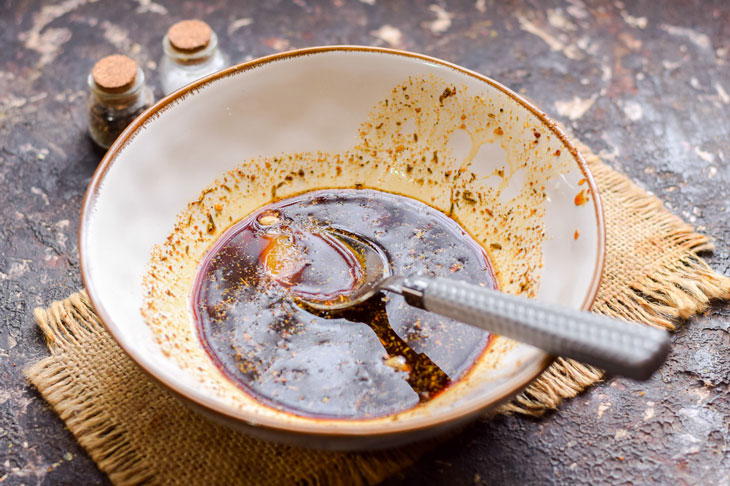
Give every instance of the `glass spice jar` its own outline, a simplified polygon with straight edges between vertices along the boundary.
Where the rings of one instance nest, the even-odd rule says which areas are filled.
[[[91,138],[100,146],[104,148],[109,148],[123,130],[140,114],[152,104],[153,98],[152,91],[146,86],[144,73],[131,58],[121,55],[112,55],[101,59],[96,63],[88,77],[89,94],[88,101],[88,127]]]
[[[218,47],[218,39],[216,34],[207,23],[197,19],[180,21],[171,27],[163,39],[163,50],[164,54],[160,62],[159,69],[160,80],[163,92],[166,95],[202,77],[220,70],[228,66],[227,56]]]

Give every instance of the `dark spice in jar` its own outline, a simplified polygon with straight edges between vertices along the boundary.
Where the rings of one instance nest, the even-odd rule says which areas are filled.
[[[132,121],[152,104],[152,92],[146,85],[143,71],[137,65],[134,60],[122,55],[111,55],[100,60],[92,69],[88,77],[89,94],[88,103],[88,127],[91,138],[101,147],[108,148]]]

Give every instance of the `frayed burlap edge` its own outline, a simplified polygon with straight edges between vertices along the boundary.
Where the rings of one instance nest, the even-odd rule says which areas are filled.
[[[644,221],[660,229],[664,240],[671,243],[672,251],[642,270],[641,278],[627,285],[624,281],[620,286],[611,274],[611,269],[605,269],[602,283],[592,311],[610,316],[673,330],[677,319],[685,319],[706,309],[712,299],[730,299],[730,279],[713,271],[698,254],[705,251],[712,251],[714,246],[708,237],[695,232],[692,227],[665,209],[661,201],[606,165],[582,143],[576,143],[588,164],[605,202],[609,192],[616,203],[628,209]],[[603,371],[570,359],[558,358],[544,373],[511,401],[499,408],[498,413],[517,413],[539,417],[549,410],[556,409],[564,399],[571,398],[603,378]],[[611,232],[607,230],[607,237],[611,238]],[[606,224],[611,225],[607,214]]]
[[[110,416],[108,411],[95,405],[94,400],[99,390],[80,388],[76,385],[77,377],[73,376],[63,360],[58,358],[76,346],[89,344],[101,339],[106,331],[98,319],[85,292],[78,292],[62,301],[54,302],[48,310],[37,308],[34,312],[35,318],[45,337],[51,356],[42,360],[27,368],[24,372],[29,381],[42,392],[45,399],[58,414],[82,446],[86,449],[102,471],[106,472],[113,484],[132,485],[153,483],[154,468],[130,441],[123,425]]]
[[[35,317],[46,339],[51,355],[23,370],[26,377],[38,389],[103,472],[107,474],[113,484],[127,486],[169,484],[165,470],[160,475],[159,464],[153,464],[137,444],[130,440],[133,436],[125,426],[125,416],[118,417],[113,410],[97,405],[98,394],[106,392],[84,383],[80,383],[63,358],[66,353],[72,353],[77,346],[92,346],[91,352],[100,355],[116,346],[97,316],[85,291],[81,291],[53,304],[48,310],[39,308],[34,311]],[[423,442],[403,449],[358,453],[333,453],[310,451],[306,459],[309,465],[307,473],[298,478],[296,484],[303,486],[363,486],[376,484],[388,476],[409,465],[434,446],[436,442]],[[221,435],[224,442],[232,432],[226,429]],[[177,420],[185,421],[178,416]]]

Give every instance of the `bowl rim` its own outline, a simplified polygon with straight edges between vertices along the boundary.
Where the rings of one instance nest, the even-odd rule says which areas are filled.
[[[177,396],[187,400],[214,418],[229,424],[248,426],[278,435],[306,436],[336,439],[388,437],[410,433],[423,432],[427,429],[440,429],[452,422],[462,422],[507,400],[523,389],[551,365],[555,357],[540,350],[541,358],[530,366],[525,367],[503,385],[504,390],[494,399],[485,403],[476,403],[469,407],[417,418],[406,425],[397,421],[385,421],[364,428],[358,419],[349,424],[343,421],[331,422],[326,419],[318,419],[316,423],[283,423],[279,420],[227,407],[205,396],[194,396],[182,387],[168,381],[162,373],[146,365],[140,352],[125,346],[119,338],[119,329],[110,316],[96,292],[86,251],[88,237],[84,229],[91,223],[95,203],[105,177],[120,152],[134,137],[137,131],[160,113],[208,84],[235,74],[275,62],[309,55],[336,52],[375,53],[403,57],[431,63],[477,79],[504,93],[535,115],[569,150],[587,182],[592,197],[597,223],[597,256],[591,281],[580,309],[589,310],[595,301],[602,278],[605,261],[605,221],[600,194],[586,162],[563,129],[532,103],[495,80],[450,62],[422,54],[388,48],[352,45],[335,45],[305,48],[274,54],[237,64],[202,78],[162,98],[137,117],[117,138],[102,158],[90,182],[84,197],[79,223],[78,245],[82,280],[91,303],[103,325],[127,356],[155,381]]]

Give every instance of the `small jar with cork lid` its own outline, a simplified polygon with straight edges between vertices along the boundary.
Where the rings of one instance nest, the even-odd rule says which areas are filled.
[[[196,19],[180,21],[170,27],[163,40],[163,48],[164,54],[159,66],[160,81],[163,92],[166,95],[198,79],[227,67],[228,63],[227,56],[219,49],[217,36],[207,23]]]
[[[123,130],[140,114],[152,104],[153,98],[152,91],[146,86],[144,73],[134,60],[122,55],[112,55],[101,59],[96,63],[88,77],[89,94],[88,101],[88,127],[91,138],[100,146],[104,148],[109,148]]]

